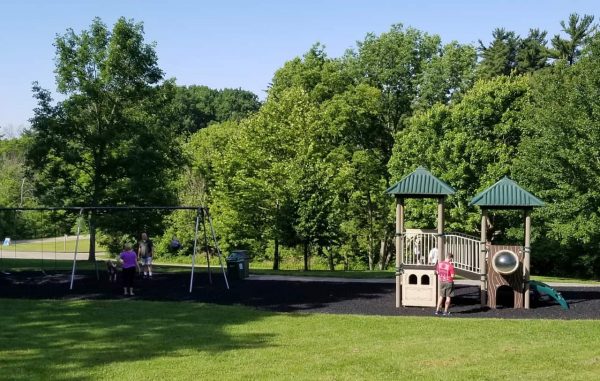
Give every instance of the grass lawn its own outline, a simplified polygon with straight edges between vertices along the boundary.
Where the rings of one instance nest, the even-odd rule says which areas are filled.
[[[546,276],[534,275],[530,279],[546,283],[553,283],[551,282],[560,283],[578,283],[583,284],[596,285],[600,286],[600,282],[596,280],[571,278],[561,277]]]
[[[55,240],[54,238],[50,238],[43,240],[38,240],[34,242],[23,242],[13,243],[9,246],[2,246],[2,250],[7,256],[14,252],[38,252],[53,253],[54,251],[59,252],[74,252],[76,244],[76,240],[71,239],[65,241],[60,237]],[[80,238],[78,245],[78,253],[88,253],[90,244],[89,238]],[[97,246],[97,253],[105,250],[103,247]]]
[[[565,321],[395,317],[307,314],[278,314],[245,308],[191,303],[149,302],[130,300],[96,301],[49,301],[0,299],[1,310],[0,319],[0,379],[21,380],[135,380],[160,379],[195,380],[203,379],[250,380],[257,379],[280,380],[390,380],[413,379],[466,380],[478,379],[495,380],[595,380],[600,372],[600,325],[595,321]]]

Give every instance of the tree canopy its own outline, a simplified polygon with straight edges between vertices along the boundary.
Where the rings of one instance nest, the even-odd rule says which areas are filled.
[[[66,98],[54,105],[49,92],[35,85],[33,90],[38,102],[28,136],[31,140],[28,155],[39,197],[46,205],[153,205],[172,204],[175,200],[175,194],[168,179],[173,177],[179,161],[179,146],[175,141],[174,130],[167,128],[171,103],[175,90],[172,82],[163,81],[163,72],[158,66],[154,45],[143,42],[143,25],[121,17],[110,31],[99,19],[95,19],[89,29],[78,33],[70,29],[56,38],[56,79],[58,91]],[[97,220],[104,229],[115,228],[115,218],[108,222]],[[96,219],[93,215],[90,224],[93,238]],[[146,221],[138,221],[138,230],[150,223]],[[94,255],[92,244],[90,258]]]
[[[0,142],[0,204],[17,205],[24,178],[36,188],[29,202],[51,205],[109,205],[203,204],[210,207],[223,249],[248,249],[255,260],[270,260],[276,270],[289,260],[302,267],[385,269],[393,258],[394,202],[384,190],[421,164],[458,190],[447,202],[447,228],[477,235],[480,228],[480,212],[467,204],[472,196],[507,175],[544,200],[547,206],[534,212],[533,272],[600,275],[598,220],[600,214],[598,150],[600,40],[592,15],[572,15],[560,23],[561,35],[531,27],[526,37],[501,27],[493,30],[489,44],[442,43],[442,37],[398,24],[378,35],[371,32],[340,57],[330,57],[325,46],[316,42],[302,55],[285,62],[274,74],[265,101],[243,89],[211,89],[203,85],[177,86],[174,80],[165,80],[153,44],[145,43],[142,24],[121,18],[110,30],[97,18],[88,29],[77,33],[72,30],[56,37],[56,78],[62,101],[53,102],[51,92],[34,85],[34,95],[38,101],[31,129],[21,139]],[[138,215],[124,229],[117,220],[91,215],[92,227],[116,235],[144,227],[190,242],[187,216]],[[521,216],[511,213],[491,213],[495,240],[509,242],[522,239]],[[426,228],[435,226],[435,204],[412,200],[407,207],[407,226]]]

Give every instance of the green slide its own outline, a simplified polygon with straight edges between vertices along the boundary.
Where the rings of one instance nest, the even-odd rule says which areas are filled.
[[[559,292],[558,292],[548,285],[539,281],[529,280],[530,288],[534,293],[534,294],[538,296],[544,294],[549,296],[557,301],[561,306],[565,310],[569,309],[569,305]]]

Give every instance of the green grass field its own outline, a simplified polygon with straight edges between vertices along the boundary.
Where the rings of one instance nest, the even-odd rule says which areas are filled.
[[[76,240],[64,240],[61,238],[53,239],[55,238],[50,238],[43,240],[38,240],[34,242],[14,242],[9,246],[2,246],[2,251],[9,254],[12,252],[38,252],[53,253],[54,251],[59,252],[74,252],[76,243]],[[89,238],[83,238],[79,240],[78,247],[78,252],[89,252]],[[97,251],[104,251],[105,249],[97,245]]]
[[[600,325],[595,321],[570,321],[392,317],[308,314],[277,314],[245,308],[190,303],[148,302],[129,300],[99,301],[48,301],[0,299],[2,310],[0,317],[0,380],[161,380],[166,379],[187,380],[210,379],[237,380],[408,380],[412,379],[443,380],[596,380],[600,372]]]

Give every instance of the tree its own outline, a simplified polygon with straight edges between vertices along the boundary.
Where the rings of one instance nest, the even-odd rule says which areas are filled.
[[[432,56],[430,61],[425,63],[422,72],[419,76],[418,85],[419,90],[416,98],[413,103],[416,109],[421,109],[430,107],[436,103],[441,103],[446,104],[452,101],[457,101],[466,91],[472,87],[475,79],[475,69],[477,61],[477,56],[475,48],[469,45],[462,45],[454,41],[441,48],[439,54]]]
[[[383,124],[388,130],[390,135],[400,130],[404,119],[410,116],[412,104],[418,93],[418,81],[426,63],[439,53],[440,47],[440,37],[436,35],[431,36],[413,28],[404,29],[403,25],[397,23],[391,27],[390,31],[377,36],[371,33],[367,35],[363,41],[358,42],[358,52],[347,55],[348,64],[356,66],[357,79],[381,90],[381,107],[380,116]],[[387,154],[391,154],[391,146]]]
[[[25,168],[25,143],[23,138],[15,138],[6,140],[0,139],[0,206],[7,207],[15,207],[22,206],[24,201],[22,195],[21,186],[26,177]]]
[[[522,125],[526,134],[519,148],[520,153],[514,169],[517,179],[545,202],[546,206],[536,212],[540,235],[536,241],[535,260],[540,269],[549,273],[576,274],[587,276],[598,276],[600,269],[599,243],[600,205],[600,166],[598,162],[600,155],[600,124],[597,116],[600,111],[600,102],[597,95],[600,90],[600,39],[596,35],[585,49],[586,54],[570,66],[567,61],[557,64],[553,68],[534,77],[530,101],[523,112]]]
[[[173,203],[174,193],[170,186],[180,155],[173,131],[166,127],[170,117],[174,87],[171,82],[162,82],[163,73],[158,66],[154,45],[144,43],[143,25],[120,17],[111,31],[96,17],[89,28],[78,34],[71,29],[56,38],[56,78],[58,92],[66,98],[54,105],[49,92],[34,84],[34,95],[38,101],[29,135],[32,142],[28,155],[28,162],[34,172],[38,193],[45,205],[160,205]],[[95,259],[95,242],[96,224],[105,230],[123,228],[118,226],[122,218],[108,220],[91,213],[89,222],[91,238],[90,259]],[[127,230],[155,227],[158,222],[156,214],[129,218]]]
[[[212,123],[218,123],[230,120],[238,121],[257,111],[260,106],[257,96],[251,92],[240,89],[227,89],[219,90],[211,89],[205,86],[182,86],[177,88],[174,104],[175,111],[173,124],[178,132],[182,134],[190,135],[206,127]]]
[[[324,46],[316,42],[303,56],[286,62],[282,68],[278,69],[274,75],[268,94],[269,98],[277,99],[287,90],[293,87],[302,88],[311,98],[311,100],[318,103],[326,100],[343,91],[352,83],[352,79],[346,71],[345,64],[342,60],[329,58],[326,53]]]
[[[475,232],[479,227],[479,215],[467,206],[470,198],[505,175],[510,175],[511,166],[517,154],[517,147],[521,140],[522,132],[519,122],[527,97],[529,86],[527,77],[516,76],[512,77],[499,76],[489,80],[480,80],[464,96],[458,103],[445,106],[437,105],[428,110],[415,114],[407,123],[407,128],[395,136],[394,154],[389,164],[390,172],[395,179],[399,179],[420,165],[424,165],[435,174],[458,190],[449,200],[448,223],[451,229],[460,231]],[[407,208],[407,221],[414,221],[426,226],[435,226],[435,204],[419,203],[419,208],[409,207],[416,205],[411,201]]]
[[[547,42],[546,38],[547,32],[536,29],[530,29],[528,36],[524,39],[520,40],[518,50],[516,56],[516,70],[518,74],[534,72],[547,66],[550,53],[546,46]]]
[[[512,70],[516,68],[517,64],[516,56],[519,43],[519,37],[512,31],[508,31],[503,28],[496,28],[492,33],[493,40],[489,46],[485,46],[481,40],[479,40],[481,56],[482,59],[479,66],[478,71],[481,78],[489,79],[499,75],[507,75],[511,74]]]
[[[590,15],[584,15],[582,19],[578,14],[574,13],[569,15],[568,25],[564,20],[560,22],[563,31],[568,35],[568,39],[561,38],[560,35],[556,35],[552,38],[551,42],[554,49],[553,54],[554,58],[563,59],[571,66],[581,55],[581,47],[585,44],[596,28],[593,24],[594,16]]]
[[[21,137],[20,138],[4,139],[0,139],[0,206],[5,207],[31,207],[37,205],[36,200],[31,191],[32,184],[26,173],[25,158],[26,147],[27,143],[25,138]],[[40,224],[36,222],[36,216],[32,213],[4,211],[0,213],[0,237],[11,237],[12,239],[27,238],[31,238],[35,232],[40,232],[40,235],[45,234],[40,229]]]

